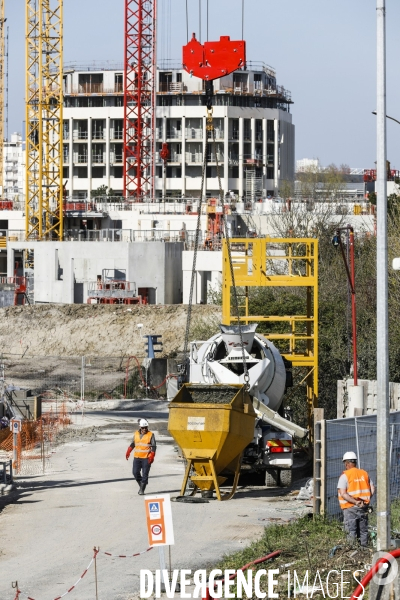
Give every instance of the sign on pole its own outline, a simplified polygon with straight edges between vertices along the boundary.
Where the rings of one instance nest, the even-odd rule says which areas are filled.
[[[12,419],[10,423],[10,428],[13,433],[20,433],[21,431],[21,420],[19,419]]]
[[[146,496],[145,500],[145,506],[149,545],[153,546],[174,545],[174,538],[172,516],[170,497],[167,493],[163,495]]]

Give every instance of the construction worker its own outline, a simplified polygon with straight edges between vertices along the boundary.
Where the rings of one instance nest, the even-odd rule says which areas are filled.
[[[154,461],[156,450],[156,440],[153,432],[149,431],[149,422],[145,419],[138,419],[139,430],[135,431],[133,441],[128,448],[126,454],[126,460],[128,460],[133,449],[134,451],[133,467],[132,472],[139,486],[138,494],[143,495],[148,482],[148,477],[151,465]]]
[[[343,510],[344,526],[350,540],[355,542],[357,539],[362,547],[367,547],[368,541],[368,509],[371,499],[375,492],[375,488],[367,472],[361,469],[357,468],[357,455],[353,452],[347,452],[343,455],[344,471],[338,481],[338,497],[341,509]]]

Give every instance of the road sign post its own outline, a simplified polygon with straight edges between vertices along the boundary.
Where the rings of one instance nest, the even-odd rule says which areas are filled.
[[[166,569],[164,550],[164,546],[169,546],[174,544],[174,537],[170,496],[168,494],[164,495],[146,496],[145,501],[146,516],[149,546],[158,546],[159,552],[161,579],[161,591],[165,591],[164,573]]]
[[[10,428],[13,434],[13,452],[12,467],[18,472],[19,468],[18,467],[18,451],[17,453],[18,445],[18,436],[21,431],[21,419],[12,419],[10,422]]]

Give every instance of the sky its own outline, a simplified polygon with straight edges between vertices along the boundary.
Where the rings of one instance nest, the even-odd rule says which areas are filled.
[[[247,59],[264,62],[276,69],[278,83],[291,91],[294,103],[291,108],[296,129],[296,158],[318,158],[323,166],[346,164],[354,168],[373,168],[376,160],[376,118],[371,112],[376,109],[376,0],[274,0],[245,0],[244,37],[247,44]],[[64,0],[64,63],[75,62],[81,65],[123,63],[124,0]],[[9,27],[9,134],[21,130],[24,119],[25,53],[25,0],[5,0],[7,23]],[[207,0],[158,0],[158,56],[180,61],[181,48],[186,42],[186,1],[188,5],[189,31],[199,33],[199,5],[201,1],[203,42],[206,30],[206,10]],[[387,0],[387,114],[400,120],[400,79],[398,75],[400,3],[393,0]],[[219,35],[230,35],[232,39],[241,39],[242,23],[242,0],[209,0],[209,39],[219,39]],[[388,139],[388,155],[392,168],[400,168],[400,126],[389,119],[387,123]]]

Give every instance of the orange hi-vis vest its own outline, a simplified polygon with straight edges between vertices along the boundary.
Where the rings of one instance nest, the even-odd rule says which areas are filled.
[[[352,497],[363,500],[365,504],[369,504],[371,496],[371,491],[368,473],[364,470],[354,467],[343,472],[346,476],[348,481],[347,493]],[[355,506],[355,505],[343,499],[338,489],[338,497],[341,509],[347,509]]]
[[[134,452],[134,457],[139,458],[146,458],[151,450],[151,446],[150,442],[153,434],[149,431],[140,438],[140,434],[139,431],[135,431],[134,438],[134,445],[135,443]]]

